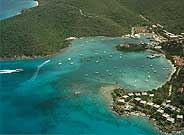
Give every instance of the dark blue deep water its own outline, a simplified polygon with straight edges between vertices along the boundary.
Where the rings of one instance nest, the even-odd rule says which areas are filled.
[[[0,134],[11,133],[19,134],[22,133],[44,133],[70,135],[77,135],[81,134],[94,135],[102,135],[100,134],[111,135],[117,134],[126,135],[161,135],[156,129],[147,119],[139,117],[118,117],[109,109],[109,100],[108,95],[102,94],[103,92],[99,89],[103,86],[109,86],[116,85],[135,91],[151,90],[163,84],[171,73],[172,69],[172,65],[164,56],[156,59],[149,59],[145,57],[153,52],[150,51],[125,53],[127,52],[119,52],[115,50],[114,46],[121,43],[125,43],[140,42],[140,40],[100,37],[96,37],[92,38],[88,38],[78,39],[72,42],[72,46],[62,53],[52,57],[29,60],[5,61],[0,63]],[[152,77],[146,81],[148,75]],[[148,41],[144,39],[140,39],[146,42]],[[103,90],[108,93],[108,89]]]

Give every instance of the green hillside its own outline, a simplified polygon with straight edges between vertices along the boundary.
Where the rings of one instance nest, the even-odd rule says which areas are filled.
[[[126,33],[129,33],[131,26],[138,25],[144,25],[148,23],[139,16],[142,14],[151,20],[157,22],[159,22],[165,26],[170,30],[174,32],[180,32],[184,31],[184,16],[182,12],[184,5],[184,0],[178,0],[174,1],[172,0],[39,0],[39,7],[33,8],[25,11],[20,15],[6,20],[0,21],[0,58],[11,58],[15,56],[20,56],[24,55],[29,56],[43,56],[52,54],[57,52],[69,44],[65,42],[65,38],[72,36],[80,37],[87,36],[96,36],[100,35],[109,36],[120,36]]]

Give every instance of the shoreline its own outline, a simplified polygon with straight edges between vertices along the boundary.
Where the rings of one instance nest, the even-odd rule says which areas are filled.
[[[111,110],[113,114],[117,116],[117,117],[121,117],[130,118],[135,116],[137,117],[141,117],[148,120],[148,122],[152,125],[154,125],[154,127],[159,133],[164,134],[170,135],[174,134],[178,134],[181,135],[179,134],[184,133],[184,128],[182,128],[179,130],[173,130],[168,132],[163,130],[162,131],[162,126],[161,126],[158,124],[156,119],[155,118],[151,118],[151,115],[147,114],[144,112],[134,110],[130,111],[126,110],[123,112],[120,111],[122,110],[118,110],[117,112],[116,108],[114,108],[116,104],[115,101],[116,103],[116,97],[114,97],[112,96],[113,92],[111,95],[113,98],[113,105]]]
[[[124,110],[126,111],[121,112],[121,108],[120,110],[116,110],[117,108],[115,110],[114,106],[115,106],[117,101],[115,100],[119,99],[113,95],[113,92],[111,95],[113,99],[114,103],[113,104],[112,112],[113,112],[117,115],[121,117],[121,116],[126,117],[138,116],[138,117],[140,116],[149,120],[150,123],[155,126],[156,129],[162,134],[180,134],[184,133],[184,129],[182,128],[178,130],[176,129],[172,130],[167,132],[168,131],[163,131],[166,129],[162,129],[162,127],[163,126],[159,125],[158,120],[155,119],[150,117],[151,115],[144,113],[146,112],[141,112],[140,110],[136,111],[137,110],[128,111]],[[172,70],[170,74],[167,78],[165,82],[161,85],[156,88],[149,91],[150,92],[154,92],[155,89],[156,91],[163,87],[168,83],[172,81],[172,79],[176,76],[172,76],[176,73],[177,69],[177,67],[172,59],[173,58],[169,56],[171,55],[165,54],[167,53],[160,52],[156,50],[150,49],[152,51],[158,52],[162,54],[162,57],[165,57],[170,65],[171,65]],[[170,90],[169,91],[170,93]],[[125,103],[126,105],[126,102]]]
[[[5,58],[7,57],[4,58],[0,57],[0,62],[7,61],[22,60],[30,60],[40,58],[45,58],[54,56],[62,52],[69,47],[70,47],[72,41],[85,38],[91,38],[94,36],[89,36],[87,37],[69,37],[65,38],[65,41],[69,41],[69,46],[63,48],[59,50],[61,51],[59,51],[51,54],[40,56],[42,55],[27,56],[24,55],[16,57],[9,57]],[[101,38],[105,37],[104,38],[106,37],[114,39],[114,38],[118,38],[123,40],[127,38],[123,38],[119,36],[113,36],[115,37],[111,36],[113,37],[101,35],[98,35],[93,37],[103,37]],[[40,0],[36,0],[34,1],[38,1]],[[155,51],[154,49],[153,51]]]
[[[64,52],[65,51],[70,47],[71,47],[71,44],[67,45],[69,46],[62,48],[64,49],[59,49],[61,50],[55,53],[43,56],[38,55],[32,56],[26,56],[22,55],[24,56],[19,56],[15,58],[16,57],[12,58],[0,58],[0,62],[12,61],[25,60],[32,60],[40,58],[47,58],[55,56],[59,54],[60,53]]]
[[[62,51],[64,50],[71,46],[72,41],[85,38],[92,38],[93,36],[87,36],[89,37],[69,37],[65,38],[65,41],[69,41],[69,45],[68,46],[61,49],[60,50],[60,51],[50,54],[41,56],[42,55],[27,56],[24,55],[16,57],[4,58],[0,57],[0,62],[9,61],[24,60],[30,60],[40,58],[45,58],[54,56],[59,54],[60,53],[64,52]],[[99,36],[95,36],[93,37],[104,37],[113,38],[118,38],[123,39],[125,38],[113,36],[111,37],[110,36],[98,35]],[[38,1],[40,0],[36,0],[34,1]]]
[[[169,62],[172,67],[172,69],[170,70],[172,70],[170,74],[166,80],[165,82],[164,82],[159,86],[155,88],[156,90],[162,87],[168,82],[172,80],[172,77],[177,70],[174,64],[174,62],[173,64],[171,60],[166,58],[168,62]],[[153,91],[152,89],[151,91]],[[165,56],[165,55],[164,54],[164,56]]]
[[[69,37],[65,38],[65,41],[69,41],[69,45],[68,46],[61,49],[60,50],[60,51],[50,54],[41,56],[42,55],[27,56],[24,55],[16,57],[12,57],[4,58],[0,57],[0,62],[10,61],[23,60],[30,60],[40,58],[45,58],[54,56],[59,54],[60,53],[64,52],[62,51],[64,50],[71,46],[72,41],[85,38],[99,37],[106,38],[106,37],[108,38],[112,38],[112,39],[116,38],[125,39],[123,38],[118,36],[110,37],[112,36],[98,35],[97,36],[93,36],[81,37]],[[40,0],[36,0],[34,1],[38,1]]]
[[[21,10],[16,12],[16,13],[10,15],[4,18],[1,18],[0,21],[1,21],[12,18],[13,17],[20,15],[25,11],[29,9],[34,8],[39,6],[39,0],[33,0],[33,6],[29,7],[30,8],[21,9]]]
[[[99,91],[100,94],[105,102],[107,103],[108,107],[111,107],[113,103],[113,97],[111,96],[111,92],[112,93],[114,89],[119,88],[119,86],[118,85],[110,84],[104,84],[100,86]]]
[[[139,116],[144,118],[148,119],[148,120],[151,124],[155,126],[156,130],[160,132],[162,134],[168,134],[166,135],[171,134],[171,135],[174,134],[180,134],[184,133],[184,129],[183,129],[176,131],[174,130],[170,132],[169,133],[162,130],[160,130],[162,129],[158,127],[161,127],[157,124],[156,120],[157,121],[156,119],[150,118],[151,117],[143,112],[139,111],[130,111],[132,112],[125,111],[125,112],[121,114],[121,113],[116,112],[113,107],[114,107],[115,100],[115,96],[114,98],[112,94],[111,95],[113,99],[113,106],[111,110],[114,114],[120,117],[131,117],[135,116],[139,117]],[[173,60],[171,60],[167,58],[166,58],[168,61],[172,66],[172,71],[170,75],[166,81],[162,85],[157,88],[155,88],[156,92],[159,88],[161,88],[166,84],[172,80],[173,76],[177,70],[177,69],[172,61]],[[150,92],[154,91],[154,89],[153,89],[148,92]],[[165,54],[164,56],[166,56]]]

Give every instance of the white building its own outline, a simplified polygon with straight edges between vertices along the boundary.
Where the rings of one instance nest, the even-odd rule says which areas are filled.
[[[143,92],[142,94],[143,96],[147,96],[148,95],[147,92]]]
[[[154,94],[149,94],[150,97],[154,97]]]
[[[124,99],[120,99],[119,98],[118,103],[125,103],[125,100]]]
[[[154,107],[158,109],[159,107],[160,109],[160,105],[154,104]]]
[[[166,118],[166,119],[170,117],[168,114],[164,113],[163,115],[162,113],[162,117]]]
[[[134,94],[132,93],[128,93],[129,96],[134,96]]]
[[[144,105],[148,102],[142,100],[139,102],[143,105]]]
[[[135,93],[136,96],[141,96],[141,94],[139,93]]]
[[[172,123],[175,123],[175,119],[170,117],[168,117],[167,120],[168,121]]]
[[[157,111],[158,112],[162,114],[164,113],[164,110],[159,108]]]
[[[137,101],[140,101],[142,99],[138,97],[134,99]]]
[[[152,106],[155,104],[152,102],[147,102],[147,105]]]
[[[127,95],[121,96],[125,99],[129,97],[128,95]]]
[[[175,117],[179,120],[183,121],[183,115],[178,115]]]

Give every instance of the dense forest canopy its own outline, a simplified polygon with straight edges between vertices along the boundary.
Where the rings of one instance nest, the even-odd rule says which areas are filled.
[[[65,41],[65,38],[72,36],[80,37],[83,36],[96,36],[100,35],[109,36],[120,36],[126,33],[129,33],[131,26],[142,25],[146,25],[149,23],[139,16],[142,15],[147,18],[153,22],[157,22],[162,24],[167,30],[175,33],[179,33],[184,32],[184,13],[183,15],[184,7],[184,0],[115,0],[39,0],[39,7],[32,8],[25,11],[20,15],[9,19],[0,21],[0,58],[8,58],[16,56],[20,56],[24,55],[29,56],[33,56],[37,55],[42,56],[52,54],[57,52],[68,45]]]

